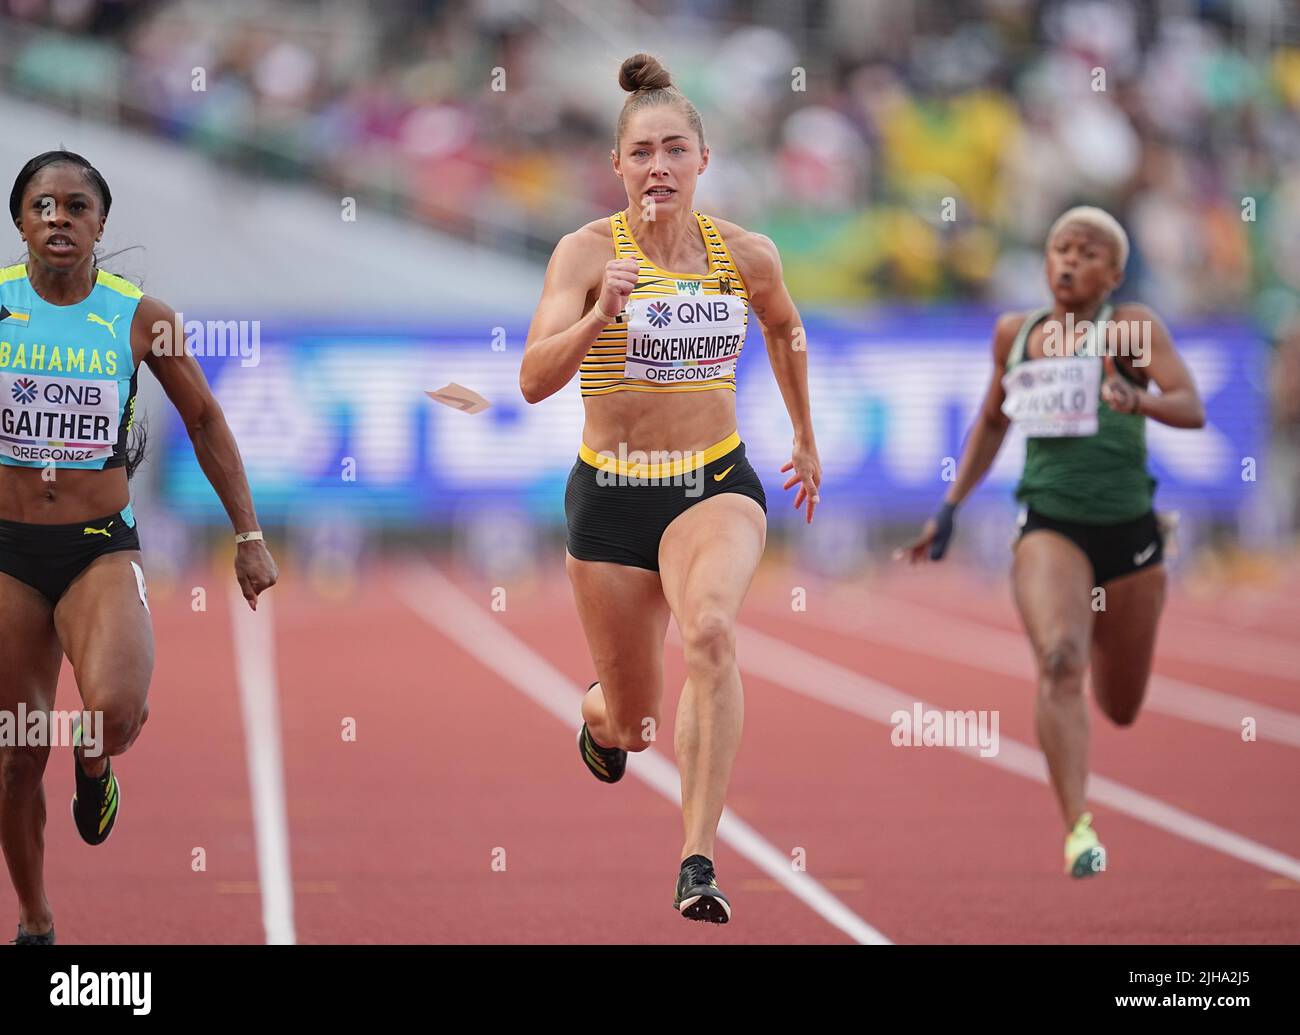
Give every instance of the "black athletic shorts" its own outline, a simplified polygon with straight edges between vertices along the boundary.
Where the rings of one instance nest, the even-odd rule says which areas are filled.
[[[1163,535],[1153,510],[1133,520],[1117,524],[1101,525],[1062,521],[1047,517],[1029,509],[1021,522],[1020,537],[1036,529],[1048,529],[1061,534],[1076,544],[1088,558],[1093,568],[1094,586],[1100,586],[1115,578],[1160,564],[1164,555]]]
[[[52,605],[56,604],[72,581],[100,555],[125,550],[140,550],[140,543],[133,515],[129,506],[121,512],[79,522],[64,524],[33,524],[0,520],[0,571],[40,591]]]
[[[568,552],[577,559],[610,562],[658,571],[658,547],[663,534],[672,520],[699,501],[724,493],[735,492],[755,500],[766,511],[766,499],[762,484],[746,458],[744,445],[736,434],[697,455],[695,467],[683,470],[688,465],[663,463],[633,468],[618,458],[602,458],[584,446],[570,474],[566,487],[565,502]]]

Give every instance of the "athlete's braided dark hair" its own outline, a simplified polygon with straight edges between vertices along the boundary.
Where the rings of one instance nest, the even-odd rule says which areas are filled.
[[[133,421],[130,431],[130,437],[125,451],[124,466],[128,480],[132,477],[136,469],[142,464],[146,457],[148,436],[145,422],[138,418]]]
[[[89,161],[79,154],[64,150],[46,151],[28,161],[19,172],[10,195],[9,208],[13,220],[17,225],[21,219],[22,196],[30,180],[40,171],[50,165],[67,164],[81,168],[86,178],[96,190],[100,197],[105,218],[111,208],[112,194],[104,177]]]

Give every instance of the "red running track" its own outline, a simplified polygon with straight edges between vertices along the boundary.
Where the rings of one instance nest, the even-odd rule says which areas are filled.
[[[410,602],[413,564],[378,567],[347,597],[321,597],[292,576],[276,589],[275,628],[297,937],[300,942],[846,943],[850,939],[726,843],[717,852],[720,880],[735,902],[735,921],[724,927],[688,923],[670,910],[681,832],[678,809],[632,774],[616,787],[599,784],[581,767],[574,741],[579,714],[563,724],[415,611]],[[1047,786],[948,749],[893,747],[888,725],[809,697],[747,670],[745,734],[728,805],[785,857],[801,848],[810,876],[861,918],[895,942],[1295,942],[1300,940],[1300,883],[1102,805],[1093,809],[1110,854],[1110,871],[1095,881],[1073,882],[1061,875],[1061,826]],[[94,849],[79,842],[67,813],[72,783],[67,749],[55,750],[48,773],[47,883],[61,942],[257,942],[263,939],[248,781],[224,576],[206,575],[151,594],[158,645],[149,724],[135,748],[116,763],[123,789],[121,818],[110,842]],[[759,573],[742,625],[940,708],[999,710],[1001,737],[1033,744],[1032,685],[970,662],[833,628],[824,619],[899,600],[933,609],[932,637],[944,637],[944,615],[1004,631],[1018,628],[1004,580],[946,567],[917,572],[888,570],[854,586],[833,587],[774,565]],[[1112,729],[1094,710],[1094,771],[1299,860],[1300,748],[1147,710],[1131,730]],[[1295,608],[1278,587],[1252,588],[1248,622],[1173,589],[1156,671],[1295,713],[1299,680],[1186,660],[1208,623],[1248,632],[1284,660],[1295,647]],[[453,582],[500,632],[479,651],[499,653],[520,642],[562,673],[577,694],[592,676],[559,558],[540,575],[505,579],[506,610],[491,610],[495,580],[458,570]],[[663,729],[669,729],[684,670],[670,641]],[[190,582],[208,588],[208,611],[191,611]],[[65,669],[58,706],[77,707],[75,689]],[[808,612],[789,608],[795,584],[808,589]],[[6,882],[0,909],[17,910]],[[342,737],[348,718],[355,721],[356,741]],[[192,866],[197,847],[206,854],[206,869]],[[653,748],[672,761],[666,738]]]

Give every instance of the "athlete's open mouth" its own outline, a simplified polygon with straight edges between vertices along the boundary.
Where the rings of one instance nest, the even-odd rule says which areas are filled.
[[[60,233],[55,233],[48,237],[46,243],[47,248],[54,251],[66,251],[75,249],[75,243],[68,235]]]
[[[1065,287],[1072,287],[1074,283],[1074,278],[1072,273],[1068,272],[1063,272],[1058,276],[1057,281],[1058,286]]]
[[[663,198],[668,197],[676,193],[675,189],[668,187],[659,186],[650,188],[645,192],[647,196],[658,198]]]

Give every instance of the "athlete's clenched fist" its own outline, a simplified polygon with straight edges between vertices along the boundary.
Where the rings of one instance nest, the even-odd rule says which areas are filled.
[[[639,262],[634,259],[614,259],[606,264],[602,286],[596,307],[603,314],[613,319],[622,311],[636,284],[639,273]]]

